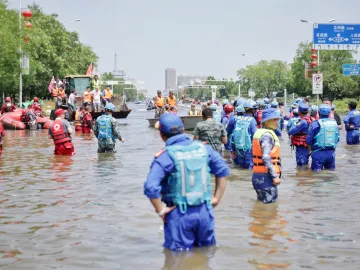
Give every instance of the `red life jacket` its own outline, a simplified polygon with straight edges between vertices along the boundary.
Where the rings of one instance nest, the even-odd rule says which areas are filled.
[[[62,120],[56,120],[52,123],[51,128],[51,130],[54,142],[55,145],[60,144],[61,144],[72,141],[68,133],[66,131],[65,133],[64,125]]]
[[[92,117],[90,113],[89,112],[85,112],[82,118],[82,122],[83,132],[86,133],[90,133],[91,129],[91,126],[87,123],[90,121],[92,121]]]
[[[307,133],[301,132],[291,136],[291,144],[294,146],[300,146],[307,147],[306,138],[307,137]],[[309,116],[308,115],[299,119],[304,120],[306,120],[309,126],[311,124],[311,120]]]
[[[258,126],[259,129],[261,126],[262,116],[263,110],[259,110],[257,113],[257,118],[256,119]]]

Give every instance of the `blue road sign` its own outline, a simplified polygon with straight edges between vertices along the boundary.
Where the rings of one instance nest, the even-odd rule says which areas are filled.
[[[343,75],[346,76],[360,76],[360,64],[343,64]]]
[[[315,49],[322,50],[355,50],[360,49],[360,24],[313,24],[313,42]]]

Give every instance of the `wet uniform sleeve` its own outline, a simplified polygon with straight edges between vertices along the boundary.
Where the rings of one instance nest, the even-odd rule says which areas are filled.
[[[208,145],[206,145],[209,155],[209,161],[210,173],[215,175],[217,177],[225,177],[230,175],[230,169],[221,155],[210,146]]]
[[[314,123],[310,124],[306,139],[306,143],[311,146],[315,143],[314,140],[314,124],[312,124]]]
[[[291,128],[290,129],[288,133],[290,135],[294,135],[302,131],[302,130],[307,128],[307,122],[304,120],[300,120],[300,122],[298,124]]]
[[[172,160],[166,152],[157,157],[154,159],[151,165],[150,170],[144,185],[144,194],[150,199],[159,198],[161,197],[162,183],[167,177],[174,168],[174,164]]]
[[[122,138],[120,134],[120,131],[115,118],[113,117],[112,116],[111,122],[112,132],[113,136],[118,138],[120,141]]]
[[[231,135],[233,131],[235,128],[235,126],[236,122],[234,118],[231,118],[228,125],[226,129],[228,135]]]
[[[265,133],[260,139],[260,143],[262,151],[262,159],[266,168],[273,179],[278,177],[278,176],[275,171],[275,169],[271,161],[271,158],[270,153],[275,145],[274,139],[270,133]]]
[[[255,133],[257,130],[257,124],[255,119],[253,118],[250,123],[250,132],[251,140],[253,140],[253,137]]]
[[[344,123],[345,125],[349,123],[349,117],[350,119],[349,114],[349,112],[344,118]]]

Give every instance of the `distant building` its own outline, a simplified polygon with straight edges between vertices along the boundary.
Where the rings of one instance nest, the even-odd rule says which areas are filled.
[[[168,92],[171,90],[176,90],[177,88],[176,71],[177,70],[173,68],[169,68],[165,70],[165,89],[164,94],[170,93]]]
[[[202,75],[179,75],[177,79],[178,79],[178,85],[181,86],[185,87],[189,85],[198,85],[205,84],[206,80],[207,80],[208,76]]]

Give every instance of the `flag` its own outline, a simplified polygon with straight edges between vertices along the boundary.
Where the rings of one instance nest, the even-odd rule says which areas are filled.
[[[55,82],[54,76],[52,76],[52,78],[48,87],[49,92],[52,93],[53,91],[53,85]]]
[[[92,63],[91,63],[88,68],[87,72],[86,73],[87,77],[89,75],[92,75],[92,71],[93,67]]]

